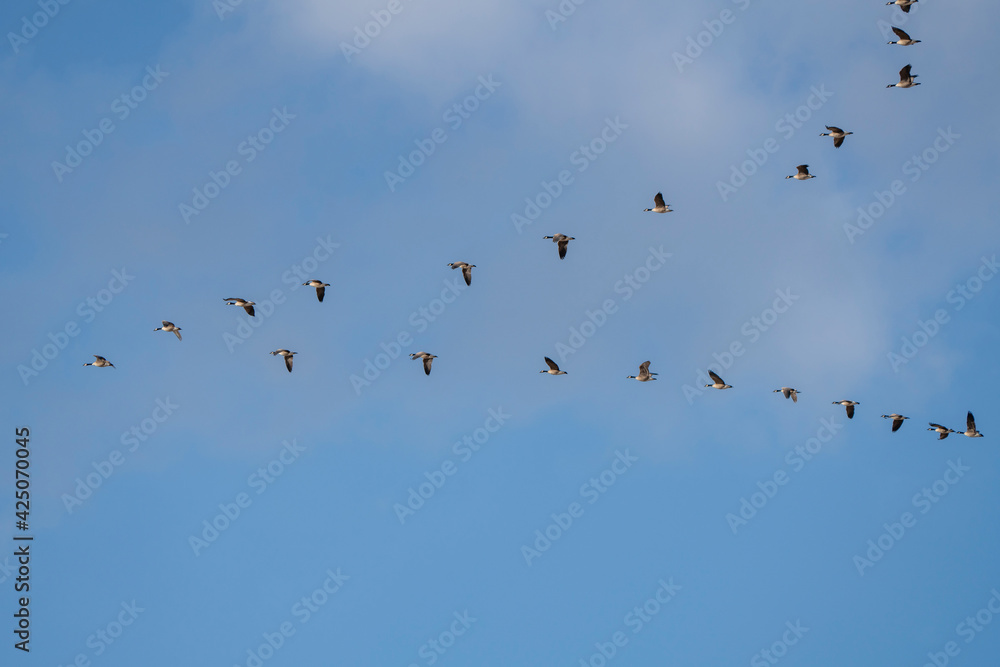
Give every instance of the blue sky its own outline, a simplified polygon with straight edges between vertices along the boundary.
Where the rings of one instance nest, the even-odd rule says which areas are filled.
[[[31,428],[31,654],[4,647],[21,664],[168,665],[782,665],[993,664],[1000,647],[1000,574],[991,557],[1000,546],[995,376],[1000,297],[993,212],[997,93],[993,84],[995,6],[922,2],[906,16],[880,2],[716,3],[421,2],[185,1],[114,7],[86,0],[63,4],[17,0],[3,5],[0,289],[6,308],[2,381],[8,442],[0,479],[3,534],[14,536],[14,427]],[[928,421],[962,430],[969,409],[986,437],[936,440]],[[4,613],[15,613],[13,557],[0,558]],[[923,41],[912,48],[886,45],[890,23]],[[885,89],[910,62],[921,87]],[[424,350],[438,355],[429,378],[407,355]],[[734,389],[702,390],[710,363]],[[256,318],[222,302],[226,296],[256,300]],[[626,381],[649,358],[657,383]],[[573,235],[565,261],[545,235]],[[674,213],[643,213],[660,190]],[[545,355],[557,359],[567,376],[540,375]],[[471,288],[447,263],[475,263]],[[824,125],[855,132],[835,150]],[[896,434],[880,415],[896,412],[911,417]],[[183,340],[154,330],[164,318],[182,327]],[[268,351],[296,350],[293,374]],[[771,391],[786,384],[803,392],[795,405]],[[304,279],[330,282],[322,304]],[[804,162],[817,179],[785,180]],[[82,367],[99,353],[117,368]],[[838,399],[861,402],[850,422]]]

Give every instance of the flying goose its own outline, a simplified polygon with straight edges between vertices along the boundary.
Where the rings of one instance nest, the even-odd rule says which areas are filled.
[[[288,372],[292,372],[293,360],[293,355],[297,354],[297,352],[291,352],[285,349],[281,349],[274,351],[270,352],[271,355],[280,355],[284,357],[285,364]]]
[[[820,136],[829,136],[833,138],[835,148],[839,148],[843,143],[847,135],[853,134],[853,132],[845,132],[840,128],[832,126],[825,126],[829,133],[821,133]]]
[[[547,373],[553,375],[567,374],[567,372],[560,370],[558,366],[554,361],[547,357],[545,357],[545,361],[549,368],[550,369],[546,370],[538,371],[541,373]]]
[[[646,212],[663,213],[674,212],[669,207],[670,205],[664,203],[662,193],[657,193],[654,198],[654,208],[649,208],[643,210]]]
[[[956,431],[934,423],[928,423],[933,428],[929,428],[926,430],[938,432],[939,436],[938,440],[942,440],[947,437],[949,433],[956,433]]]
[[[316,288],[317,296],[319,302],[323,301],[325,294],[325,288],[331,285],[322,282],[321,280],[312,279],[302,284],[304,286],[308,286]]]
[[[772,391],[776,393],[781,393],[786,399],[791,398],[793,402],[797,402],[797,396],[799,392],[796,389],[788,387],[784,387]]]
[[[973,414],[969,411],[967,415],[967,431],[961,434],[970,437],[984,437],[976,428]]]
[[[575,237],[569,237],[565,235],[556,233],[554,236],[544,236],[543,239],[552,239],[554,243],[558,243],[559,259],[565,259],[568,242],[575,239]]]
[[[639,376],[627,376],[627,379],[635,379],[640,382],[645,382],[655,380],[658,378],[654,377],[658,373],[650,373],[649,370],[650,361],[644,361],[639,368]],[[550,366],[554,366],[547,357],[546,360]],[[558,370],[557,365],[554,369]]]
[[[886,3],[887,6],[892,5],[898,5],[901,10],[905,13],[909,13],[911,5],[916,3],[919,0],[892,0]]]
[[[900,78],[900,82],[893,84],[889,84],[885,87],[889,88],[894,87],[907,88],[921,84],[913,80],[919,75],[911,75],[911,65],[909,64],[900,70],[899,74]]]
[[[720,389],[732,388],[732,386],[725,383],[720,376],[713,371],[709,370],[708,372],[711,379],[713,380],[714,384],[706,384],[705,387]]]
[[[472,275],[471,270],[476,265],[471,265],[465,262],[455,262],[447,265],[453,270],[461,268],[465,281],[468,286],[471,286]]]
[[[84,366],[105,367],[111,366],[109,367],[115,368],[114,364],[113,364],[103,357],[98,355],[93,355],[96,361],[84,364]]]
[[[904,420],[909,418],[895,413],[888,415],[881,415],[882,418],[892,419],[892,432],[896,432],[902,425]]]
[[[227,298],[223,300],[229,303],[226,305],[233,305],[243,307],[246,312],[251,316],[255,316],[254,308],[255,302],[249,301],[239,298]]]
[[[808,165],[798,165],[797,168],[797,173],[793,175],[786,176],[786,179],[791,178],[798,180],[804,180],[816,177],[808,173]]]
[[[843,406],[846,408],[846,412],[849,419],[853,419],[854,414],[856,405],[860,405],[860,403],[855,401],[847,400],[833,402],[833,404],[838,404]]]
[[[432,361],[437,356],[422,351],[421,352],[410,354],[411,360],[419,359],[423,359],[423,367],[426,375],[430,376]]]
[[[161,321],[163,326],[159,328],[154,329],[154,331],[159,331],[161,330],[169,332],[173,332],[177,336],[178,340],[183,340],[180,332],[181,328],[168,321]]]
[[[902,45],[904,46],[913,45],[920,42],[922,40],[914,40],[904,31],[892,25],[891,30],[899,37],[899,41],[891,41],[887,43],[890,45]]]

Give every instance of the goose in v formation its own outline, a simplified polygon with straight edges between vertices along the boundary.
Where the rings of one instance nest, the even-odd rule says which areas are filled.
[[[430,376],[432,361],[437,356],[435,355],[421,351],[420,352],[409,354],[411,360],[422,359],[423,361],[423,367],[426,375]]]
[[[544,357],[544,359],[549,368],[548,370],[542,370],[538,372],[543,373],[547,373],[551,375],[556,375],[567,374],[567,372],[560,370],[558,365],[553,360],[548,357]]]
[[[882,418],[891,419],[892,421],[892,432],[898,431],[904,422],[902,421],[910,418],[899,414],[894,413],[889,415],[881,415]]]
[[[575,237],[570,237],[560,233],[558,233],[552,236],[544,236],[543,239],[552,239],[553,242],[558,244],[559,259],[564,259],[567,251],[568,242],[575,239]]]
[[[97,355],[92,355],[96,358],[94,362],[85,363],[84,366],[105,367],[110,367],[115,368],[114,364],[110,362],[105,358],[101,356]]]
[[[656,380],[658,378],[652,377],[658,374],[649,372],[650,361],[645,361],[640,366],[638,376],[627,376],[627,379],[635,379],[640,382],[644,382]]]
[[[253,306],[256,305],[255,302],[250,301],[240,298],[224,298],[228,305],[243,307],[250,317],[256,316]]]
[[[284,359],[286,367],[288,372],[292,372],[293,362],[293,356],[298,352],[291,352],[285,349],[281,349],[270,352],[271,355],[281,355]]]
[[[178,340],[183,340],[180,332],[181,328],[168,321],[162,321],[162,326],[158,328],[154,329],[154,331],[159,331],[161,330],[169,332],[173,332],[177,336]]]
[[[473,265],[461,261],[447,264],[452,269],[462,269],[463,276],[467,285],[471,287],[472,275],[471,269],[476,267]]]
[[[663,213],[674,212],[669,207],[670,205],[664,203],[663,193],[659,192],[654,196],[654,208],[649,208],[643,210],[646,212]]]
[[[330,285],[321,281],[321,280],[312,279],[308,281],[301,284],[304,286],[308,286],[313,287],[316,289],[318,301],[322,303],[325,295],[325,288],[330,286]]]

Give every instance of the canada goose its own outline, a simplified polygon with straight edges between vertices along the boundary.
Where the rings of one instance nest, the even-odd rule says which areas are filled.
[[[547,373],[553,375],[567,374],[567,372],[560,370],[558,366],[554,361],[547,357],[545,357],[545,361],[549,368],[550,369],[546,370],[538,371],[541,373]]]
[[[972,415],[971,411],[967,413],[967,431],[961,434],[969,437],[984,437],[976,428],[973,413]]]
[[[472,278],[471,269],[476,267],[475,265],[471,265],[465,262],[456,262],[448,264],[448,265],[452,270],[461,268],[465,281],[468,286],[471,286],[471,282]]]
[[[573,237],[569,237],[562,234],[556,234],[553,236],[544,236],[543,239],[552,239],[554,243],[558,243],[559,259],[565,259],[568,242],[576,239]]]
[[[892,432],[896,432],[901,426],[904,420],[910,418],[894,413],[890,415],[881,415],[882,418],[892,419]]]
[[[840,128],[832,126],[825,126],[829,133],[821,133],[821,136],[828,136],[833,137],[835,148],[839,148],[843,143],[846,136],[854,133],[852,132],[845,132]]]
[[[797,402],[797,396],[799,392],[796,389],[788,387],[783,387],[779,389],[773,390],[776,393],[781,393],[786,399],[791,398],[793,402]]]
[[[281,349],[274,351],[270,352],[271,355],[280,355],[284,357],[285,364],[288,372],[292,372],[293,360],[293,355],[297,354],[297,352],[291,352],[285,349]]]
[[[317,296],[319,302],[323,301],[325,294],[325,288],[331,285],[322,282],[321,280],[312,279],[302,284],[304,286],[308,286],[316,288]]]
[[[847,415],[849,419],[853,419],[854,414],[856,405],[860,405],[860,403],[848,400],[834,401],[833,404],[837,404],[845,406]]]
[[[115,368],[114,364],[113,364],[103,357],[98,355],[93,355],[96,361],[84,364],[84,366],[105,367],[111,366],[109,367]]]
[[[180,332],[181,328],[168,321],[161,321],[163,326],[159,328],[154,329],[155,332],[161,330],[169,332],[173,332],[177,336],[178,340],[183,340]]]
[[[720,389],[732,388],[732,386],[725,383],[720,376],[713,371],[709,370],[709,375],[714,382],[714,384],[706,384],[705,387]]]
[[[249,301],[239,298],[227,298],[223,300],[229,302],[228,305],[233,305],[243,307],[250,316],[255,316],[254,308],[255,302]]]
[[[932,428],[929,428],[926,430],[938,432],[939,436],[938,440],[942,440],[947,437],[949,433],[956,433],[956,431],[934,423],[929,423]]]
[[[899,41],[891,41],[887,43],[890,45],[902,45],[904,46],[913,45],[920,42],[922,40],[912,40],[908,34],[899,28],[892,26],[891,28],[894,33],[899,37]]]
[[[791,178],[798,180],[804,180],[816,177],[808,173],[808,165],[798,165],[797,168],[797,173],[793,175],[786,176],[786,179]]]
[[[887,6],[892,5],[898,5],[901,10],[905,13],[909,13],[910,9],[910,5],[914,4],[919,0],[892,0],[886,3]]]
[[[907,88],[921,84],[914,81],[917,75],[911,75],[911,65],[908,64],[900,70],[899,74],[900,78],[900,82],[893,84],[888,84],[886,88],[896,87]]]
[[[639,376],[627,376],[627,379],[635,379],[640,382],[645,382],[655,380],[658,378],[654,377],[658,373],[650,373],[649,370],[650,361],[644,361],[639,368]],[[547,357],[546,360],[550,366],[554,366]],[[556,370],[559,370],[556,365]]]
[[[669,207],[670,205],[664,203],[662,193],[657,193],[654,198],[654,208],[649,208],[643,210],[646,212],[663,213],[674,212]]]
[[[421,352],[410,354],[411,361],[419,358],[423,360],[423,367],[426,375],[430,375],[432,362],[436,355],[431,354],[421,351]]]

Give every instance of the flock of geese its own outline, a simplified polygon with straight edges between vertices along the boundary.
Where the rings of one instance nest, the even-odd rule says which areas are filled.
[[[970,437],[983,437],[976,427],[972,411],[967,413],[967,429],[961,432],[930,422],[928,430],[938,433],[940,441],[954,432]],[[569,242],[576,238],[558,233],[542,238],[551,240],[557,245],[559,260],[565,259]],[[900,72],[900,81],[887,87],[909,88],[920,84],[915,82],[916,75],[911,74],[911,65],[907,64]],[[839,148],[845,141],[846,136],[853,134],[834,126],[826,126],[827,132],[819,135],[833,138],[834,148]],[[650,360],[640,364],[638,375],[626,377],[641,382],[655,381],[658,374],[649,370]],[[255,302],[241,298],[224,298],[226,304],[243,308],[250,317],[255,317]],[[421,360],[425,374],[429,376],[436,355],[421,351],[409,355],[411,360]],[[476,265],[461,261],[446,264],[452,269],[461,269],[466,285],[472,286],[472,270]],[[661,191],[654,196],[654,206],[643,211],[663,214],[674,212],[665,201]],[[899,39],[888,44],[908,46],[920,43],[898,27],[892,26],[892,30]],[[281,356],[289,373],[293,371],[293,357],[298,353],[285,349],[270,351],[271,356]],[[315,288],[318,301],[323,302],[326,288],[331,285],[320,280],[310,279],[301,285]],[[716,372],[708,370],[712,382],[704,387],[720,390],[731,389],[732,385],[727,384]],[[808,171],[808,165],[798,165],[796,174],[785,176],[786,179],[806,180],[817,177]],[[544,360],[548,368],[538,372],[551,375],[567,375],[552,359],[546,356]],[[892,420],[892,432],[896,432],[909,417],[894,413],[880,417]],[[858,402],[850,400],[839,400],[832,403],[845,407],[848,419],[853,419]],[[166,320],[153,331],[173,332],[182,341],[181,328]],[[772,390],[797,403],[799,390],[786,386]],[[896,5],[906,14],[918,0],[892,0],[886,5]],[[114,364],[102,356],[94,355],[95,361],[83,365],[87,366],[115,368]]]

